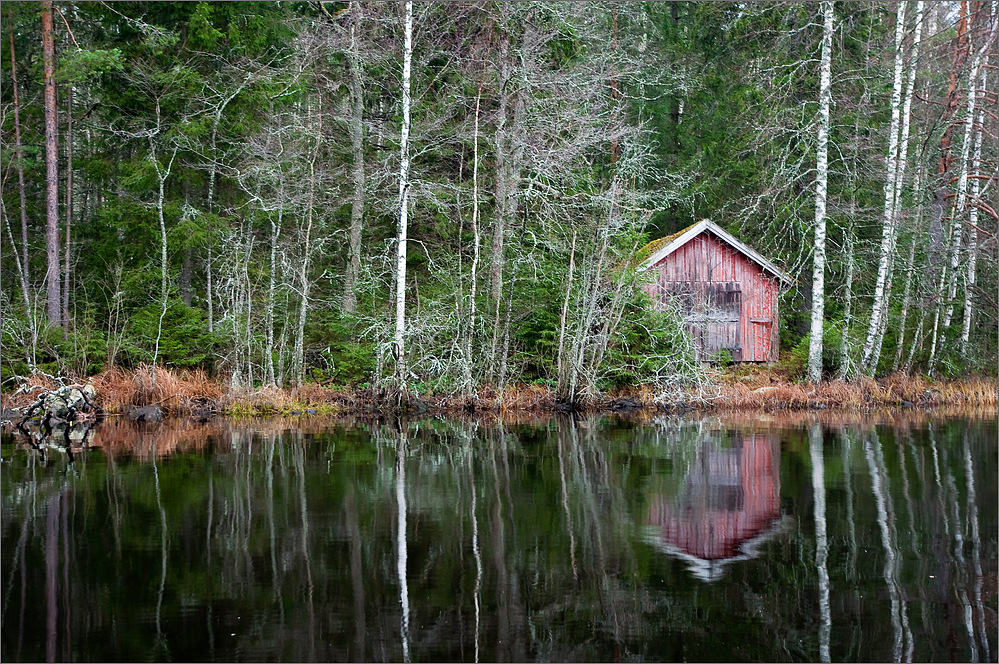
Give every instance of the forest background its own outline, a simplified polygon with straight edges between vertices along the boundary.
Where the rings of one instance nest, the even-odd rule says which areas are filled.
[[[700,364],[683,329],[684,311],[652,311],[635,268],[645,244],[708,217],[781,265],[796,281],[780,298],[782,363],[792,376],[817,380],[900,373],[996,375],[999,312],[996,46],[999,2],[919,2],[756,2],[4,2],[2,10],[2,189],[0,259],[1,371],[6,389],[31,372],[84,376],[119,367],[201,368],[235,387],[318,383],[470,395],[516,383],[546,385],[571,402],[623,385],[646,385],[661,392],[699,380]]]

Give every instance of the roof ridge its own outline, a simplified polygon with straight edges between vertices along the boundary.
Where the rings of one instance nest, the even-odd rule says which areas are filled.
[[[647,269],[660,260],[671,254],[686,242],[674,246],[670,252],[662,253],[683,236],[689,234],[688,241],[708,229],[723,242],[733,247],[762,268],[772,274],[785,283],[792,283],[792,279],[772,262],[760,254],[754,249],[709,219],[705,218],[689,226],[678,232],[651,242],[636,253],[635,262],[640,269]],[[690,233],[698,227],[701,226],[697,233]]]

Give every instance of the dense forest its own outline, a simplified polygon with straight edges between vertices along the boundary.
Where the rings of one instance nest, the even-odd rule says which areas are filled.
[[[469,394],[514,383],[548,384],[569,401],[620,385],[667,386],[696,378],[699,367],[676,311],[653,311],[635,269],[644,245],[708,217],[782,266],[796,281],[780,295],[782,361],[812,381],[901,372],[948,376],[995,372],[997,353],[997,154],[997,40],[999,2],[905,2],[4,2],[2,9],[2,258],[2,379],[37,371],[83,376],[116,366],[200,367],[235,386],[322,384],[391,386]]]

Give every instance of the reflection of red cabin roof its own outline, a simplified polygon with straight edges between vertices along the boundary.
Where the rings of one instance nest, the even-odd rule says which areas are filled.
[[[705,441],[680,495],[674,498],[654,496],[650,506],[648,522],[656,528],[656,543],[669,551],[707,562],[721,561],[746,556],[745,545],[773,528],[780,517],[779,492],[779,452],[774,438],[764,433],[734,434],[731,447],[724,448],[716,441]]]

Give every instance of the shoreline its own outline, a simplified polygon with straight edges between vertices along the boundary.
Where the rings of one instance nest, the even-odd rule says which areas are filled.
[[[999,407],[999,389],[995,377],[969,377],[947,381],[897,374],[875,379],[863,377],[848,381],[831,380],[817,384],[791,382],[771,368],[709,372],[708,379],[695,390],[675,390],[667,397],[646,386],[625,387],[572,404],[558,401],[552,387],[537,384],[508,386],[501,395],[487,387],[471,395],[410,393],[402,408],[397,406],[397,395],[367,387],[330,387],[313,383],[291,388],[267,386],[250,389],[231,388],[201,371],[179,371],[145,366],[129,372],[117,368],[77,382],[64,380],[63,384],[90,385],[96,390],[95,404],[105,413],[147,422],[170,417],[196,418],[294,415],[390,415],[450,417],[474,414],[634,412],[783,412],[827,409],[860,412],[947,407]],[[17,390],[0,398],[3,420],[23,414],[40,393],[60,387],[59,381],[37,374],[24,380]]]

